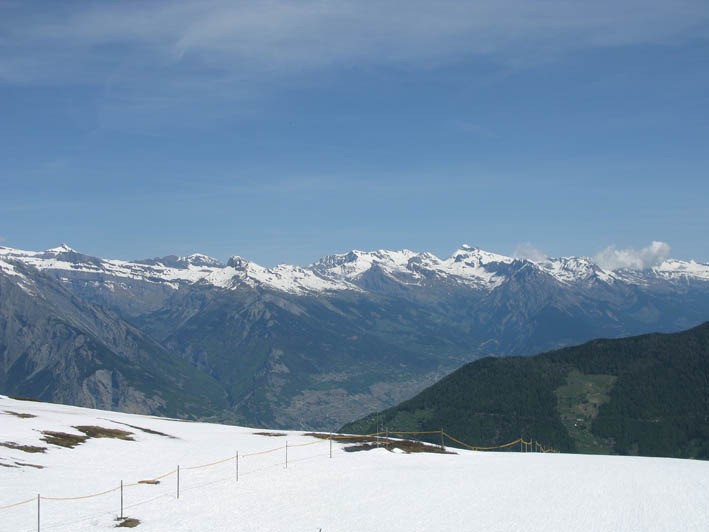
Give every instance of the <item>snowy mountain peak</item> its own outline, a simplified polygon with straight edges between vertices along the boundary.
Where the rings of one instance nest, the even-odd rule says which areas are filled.
[[[471,246],[464,244],[452,254],[451,258],[458,262],[466,261],[474,263],[477,266],[492,263],[504,263],[508,264],[514,261],[513,258],[486,251],[480,248]]]
[[[419,255],[415,252],[408,250],[393,251],[387,250],[379,250],[368,252],[353,250],[347,253],[333,255],[322,258],[309,267],[313,270],[324,277],[351,281],[359,278],[366,273],[372,270],[379,270],[392,275],[409,275],[408,263],[411,259]]]
[[[77,253],[76,250],[75,250],[68,245],[64,243],[62,243],[62,244],[56,247],[46,250],[45,253],[50,254],[73,253]]]
[[[184,257],[178,257],[178,262],[188,265],[199,267],[205,267],[222,268],[226,265],[220,261],[216,259],[203,254],[198,253],[194,253]]]
[[[238,271],[243,271],[247,270],[251,262],[242,257],[238,256],[233,256],[228,259],[227,266],[233,268]]]
[[[611,282],[616,278],[613,274],[602,269],[588,257],[562,257],[558,258],[552,258],[536,263],[538,266],[558,280],[567,283],[571,283],[580,281],[585,282],[591,281],[595,279],[599,279],[606,282]]]

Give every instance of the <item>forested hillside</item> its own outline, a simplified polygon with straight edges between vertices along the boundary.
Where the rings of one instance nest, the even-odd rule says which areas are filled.
[[[390,430],[423,431],[444,429],[466,441],[479,445],[495,445],[522,437],[531,438],[562,451],[573,452],[625,454],[709,459],[709,322],[687,331],[671,334],[653,334],[613,340],[595,340],[579,346],[552,351],[531,357],[485,358],[466,365],[406,402],[343,427],[342,432],[374,432],[378,426]]]

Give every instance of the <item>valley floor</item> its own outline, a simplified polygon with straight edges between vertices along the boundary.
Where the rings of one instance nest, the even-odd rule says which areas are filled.
[[[343,444],[333,443],[331,459],[329,443],[297,432],[267,433],[257,429],[180,421],[0,398],[0,466],[0,518],[0,532],[37,531],[37,494],[41,494],[40,508],[41,530],[89,531],[114,529],[120,509],[120,480],[124,481],[124,515],[141,521],[136,529],[146,532],[185,531],[302,531],[306,532],[419,531],[505,531],[524,532],[709,530],[709,462],[655,458],[499,452],[477,452],[454,450],[456,454],[400,453],[377,449],[364,452],[345,452]],[[41,442],[42,430],[81,435],[76,426],[100,427],[129,431],[134,441],[94,437],[72,449]],[[96,497],[74,500],[53,500],[109,491]],[[45,452],[27,453],[21,446],[47,447]],[[127,485],[165,475],[157,484]],[[176,499],[177,467],[180,464],[180,498]],[[239,452],[239,478],[237,483],[235,453]],[[196,470],[189,467],[221,461]],[[29,502],[8,508],[4,506],[23,501]]]

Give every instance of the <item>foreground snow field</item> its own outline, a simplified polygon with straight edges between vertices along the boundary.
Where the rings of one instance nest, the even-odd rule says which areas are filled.
[[[455,451],[457,454],[399,453],[382,449],[345,453],[343,444],[333,442],[331,459],[329,442],[294,432],[267,434],[258,429],[180,421],[9,399],[0,395],[0,443],[47,447],[43,454],[0,445],[0,485],[0,531],[37,531],[37,494],[41,494],[40,530],[109,530],[116,526],[120,507],[120,481],[124,481],[124,516],[139,519],[138,531],[353,531],[561,531],[709,531],[709,463],[691,460],[528,453]],[[39,430],[81,434],[73,427],[86,425],[131,431],[134,441],[95,437],[72,449],[45,443]],[[49,499],[88,495],[113,490],[97,497],[75,500]],[[156,484],[127,485],[167,474]],[[177,498],[177,465],[180,469],[180,499]],[[188,468],[224,460],[221,464],[195,469]],[[239,451],[239,477],[237,482],[235,453]],[[29,499],[33,501],[9,508],[2,507]]]

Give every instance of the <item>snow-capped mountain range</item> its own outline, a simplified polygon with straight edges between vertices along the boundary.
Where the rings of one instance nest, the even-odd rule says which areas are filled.
[[[451,283],[476,289],[489,291],[499,286],[509,273],[511,264],[527,265],[547,274],[560,283],[575,284],[597,281],[610,284],[619,281],[631,284],[645,284],[664,280],[672,282],[709,281],[709,265],[692,261],[666,260],[657,266],[644,270],[604,270],[589,258],[567,257],[535,261],[510,257],[463,245],[448,258],[442,259],[428,252],[376,250],[367,252],[355,250],[325,257],[306,267],[284,264],[267,268],[238,256],[231,257],[226,264],[205,255],[196,253],[185,257],[171,256],[145,260],[129,261],[91,257],[63,245],[39,252],[0,247],[0,269],[10,274],[19,275],[13,265],[16,261],[41,270],[90,274],[158,283],[177,289],[181,284],[202,283],[223,289],[233,289],[246,285],[298,294],[346,290],[359,291],[365,289],[364,278],[373,272],[378,272],[392,282],[407,286],[421,286],[435,282]]]
[[[26,251],[0,247],[0,392],[81,405],[169,415],[208,417],[273,426],[326,429],[404,400],[462,364],[483,356],[528,355],[601,337],[608,338],[652,332],[675,332],[709,320],[709,265],[689,261],[667,260],[647,270],[605,270],[588,258],[573,257],[535,261],[504,256],[465,245],[446,258],[415,251],[352,251],[325,257],[307,266],[280,265],[269,269],[235,255],[225,263],[200,254],[129,261],[90,257],[64,245],[44,251]]]

